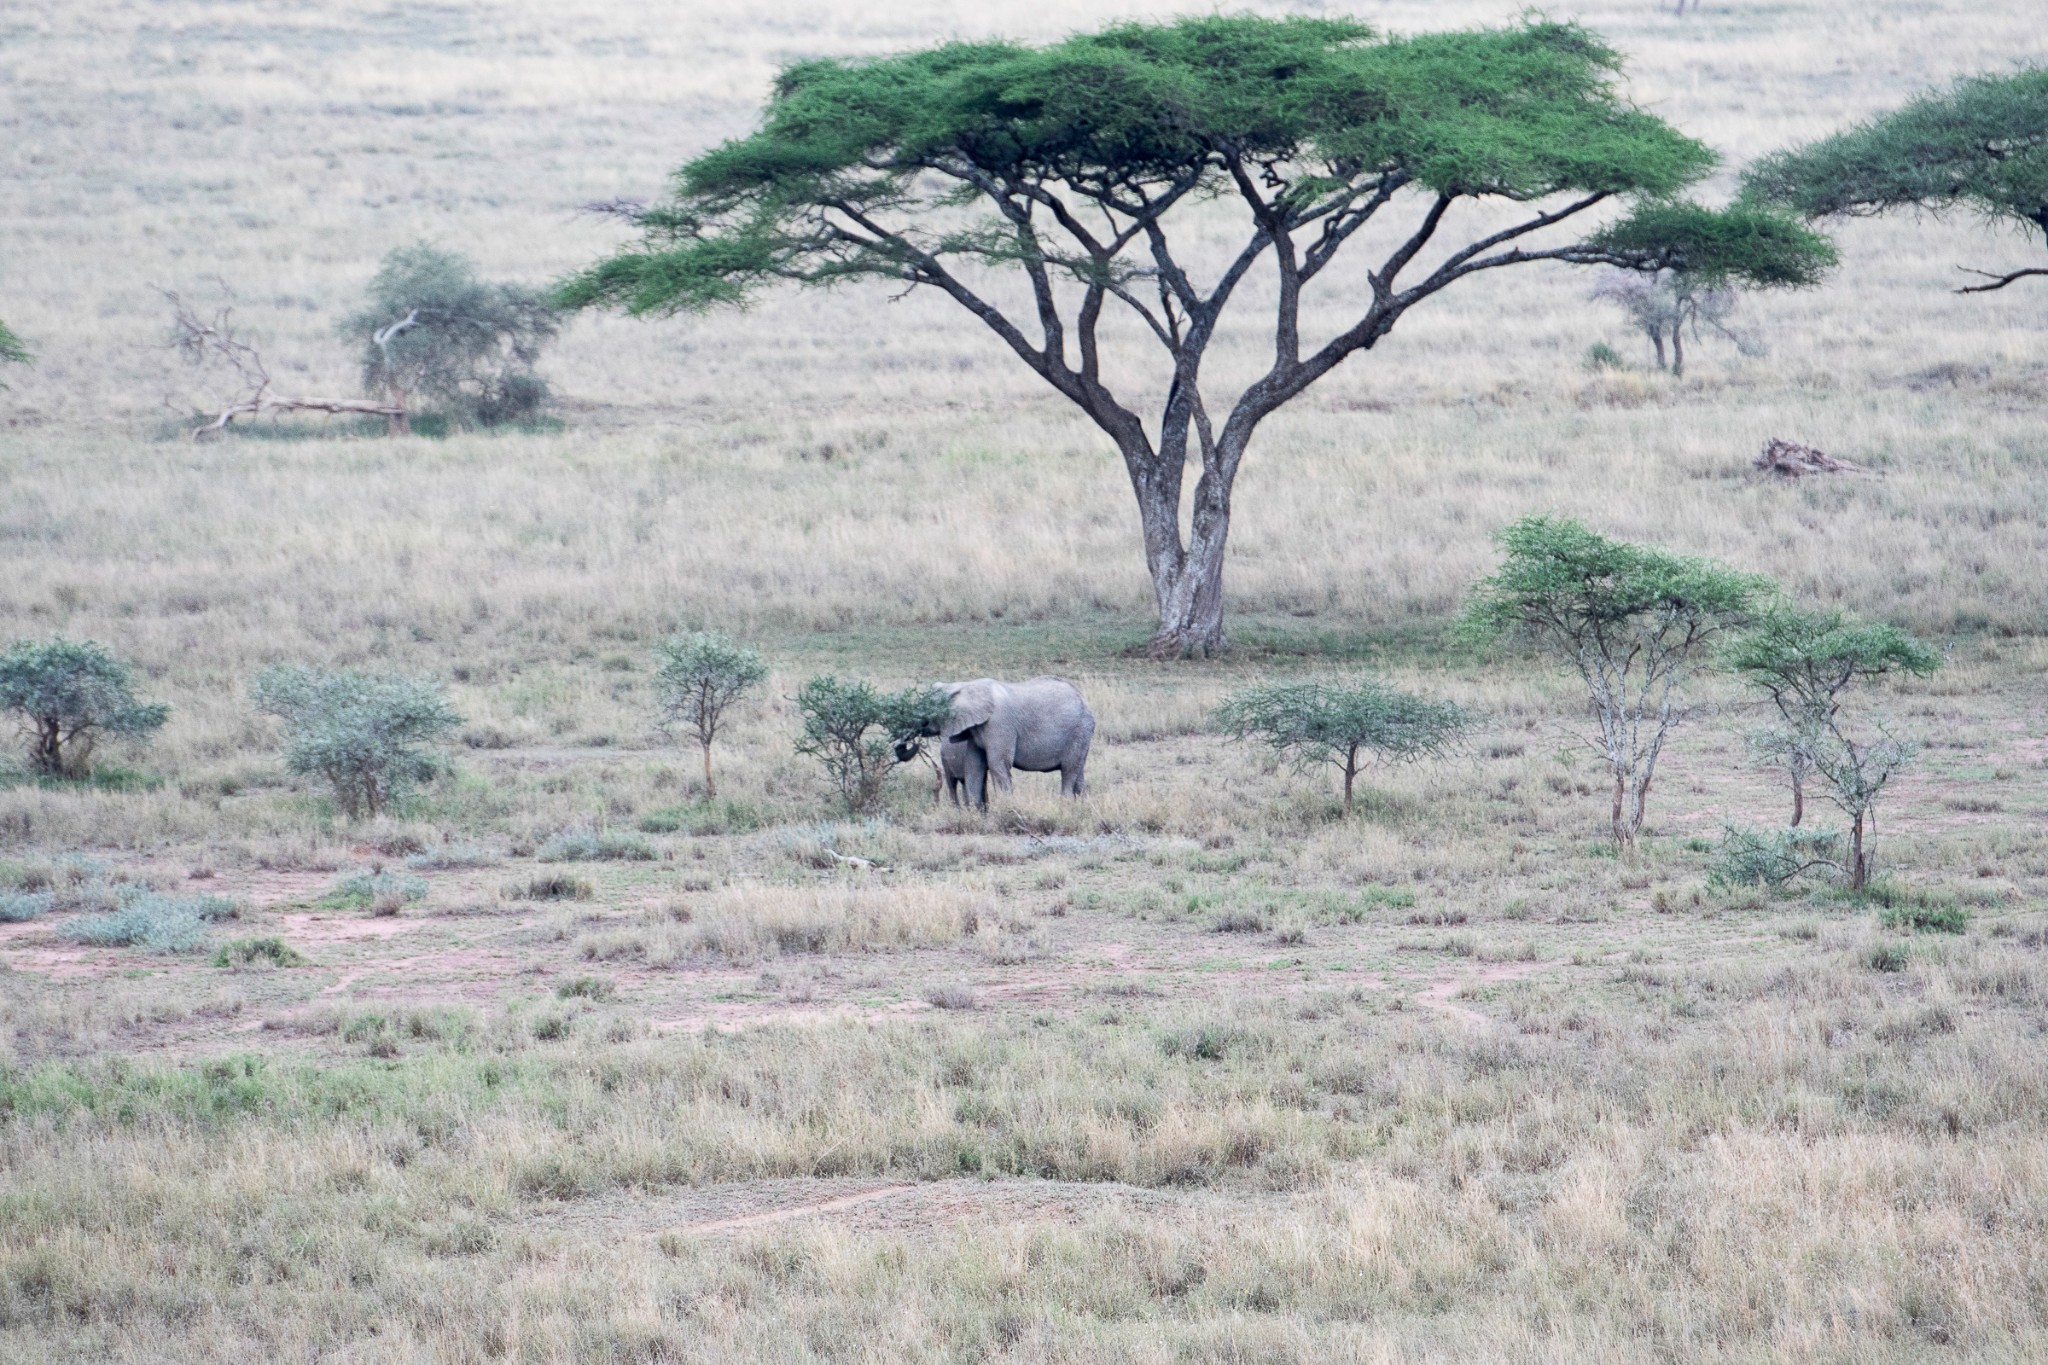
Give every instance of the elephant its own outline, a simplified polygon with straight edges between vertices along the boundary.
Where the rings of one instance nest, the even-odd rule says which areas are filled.
[[[941,739],[941,767],[949,792],[957,789],[978,809],[987,805],[987,779],[992,777],[998,790],[1010,792],[1012,770],[1061,773],[1061,793],[1075,797],[1084,791],[1085,766],[1096,723],[1094,715],[1074,685],[1056,677],[1038,677],[1019,683],[982,679],[940,685],[952,704],[950,712],[937,728],[898,738],[897,755],[906,761],[915,754],[920,740],[936,733]]]
[[[939,750],[940,771],[946,794],[955,806],[969,804],[969,792],[984,792],[988,765],[982,751],[965,737],[942,739]]]

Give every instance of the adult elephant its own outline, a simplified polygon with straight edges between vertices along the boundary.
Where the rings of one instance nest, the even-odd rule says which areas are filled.
[[[946,718],[935,727],[898,738],[897,755],[906,761],[914,755],[921,739],[935,735],[942,739],[941,762],[949,793],[957,791],[978,808],[986,807],[988,778],[1004,793],[1012,790],[1011,771],[1060,772],[1062,794],[1079,795],[1084,789],[1085,767],[1096,719],[1077,688],[1062,678],[1038,677],[1017,684],[985,679],[940,685],[951,706]]]

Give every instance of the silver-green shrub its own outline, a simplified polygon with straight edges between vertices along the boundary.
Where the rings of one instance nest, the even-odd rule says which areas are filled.
[[[331,784],[337,806],[348,816],[376,815],[439,772],[444,764],[435,747],[462,723],[435,681],[405,676],[282,665],[263,671],[250,689],[258,709],[284,721],[286,767],[294,773],[321,777]]]
[[[169,708],[161,703],[143,703],[134,696],[132,669],[95,641],[69,641],[60,637],[44,642],[20,640],[0,655],[0,711],[16,715],[27,738],[30,769],[46,775],[83,776],[90,773],[93,748],[102,734],[140,739],[164,725]]]

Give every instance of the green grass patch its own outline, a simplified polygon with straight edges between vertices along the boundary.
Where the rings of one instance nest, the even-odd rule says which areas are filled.
[[[212,963],[217,967],[264,966],[289,968],[307,965],[310,960],[276,936],[232,940],[217,951]]]

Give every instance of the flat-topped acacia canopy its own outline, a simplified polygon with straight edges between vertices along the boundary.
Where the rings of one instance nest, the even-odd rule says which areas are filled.
[[[772,281],[824,284],[868,278],[939,289],[969,310],[1116,442],[1137,497],[1159,616],[1154,652],[1202,655],[1223,645],[1222,572],[1233,481],[1257,424],[1354,353],[1371,348],[1410,307],[1472,273],[1541,260],[1685,270],[1760,285],[1808,285],[1833,261],[1826,241],[1774,211],[1746,206],[1716,212],[1674,199],[1715,165],[1712,151],[1619,97],[1617,54],[1580,26],[1535,20],[1504,29],[1387,38],[1351,20],[1211,17],[1113,27],[1044,47],[962,42],[880,60],[800,62],[781,73],[758,130],[681,167],[669,202],[634,213],[644,240],[565,282],[560,301],[648,315],[736,304]],[[1200,369],[1219,320],[1247,273],[1268,260],[1277,280],[1272,366],[1227,404],[1204,392]],[[1174,366],[1151,427],[1103,379],[1097,340],[1102,311],[1111,301],[1138,317]],[[1356,320],[1316,346],[1303,343],[1302,297],[1366,224],[1394,211],[1409,214],[1399,244],[1381,260],[1322,286],[1357,296]],[[1215,276],[1197,281],[1176,250],[1177,209],[1215,196],[1236,197],[1251,217],[1244,245]],[[1500,199],[1532,206],[1515,226],[1482,231],[1417,265],[1466,199]],[[1033,309],[1014,317],[977,290],[973,270],[1017,269],[1029,280]],[[1581,236],[1550,231],[1619,196],[1636,204],[1632,216]],[[1202,465],[1184,537],[1180,508],[1191,441]]]

